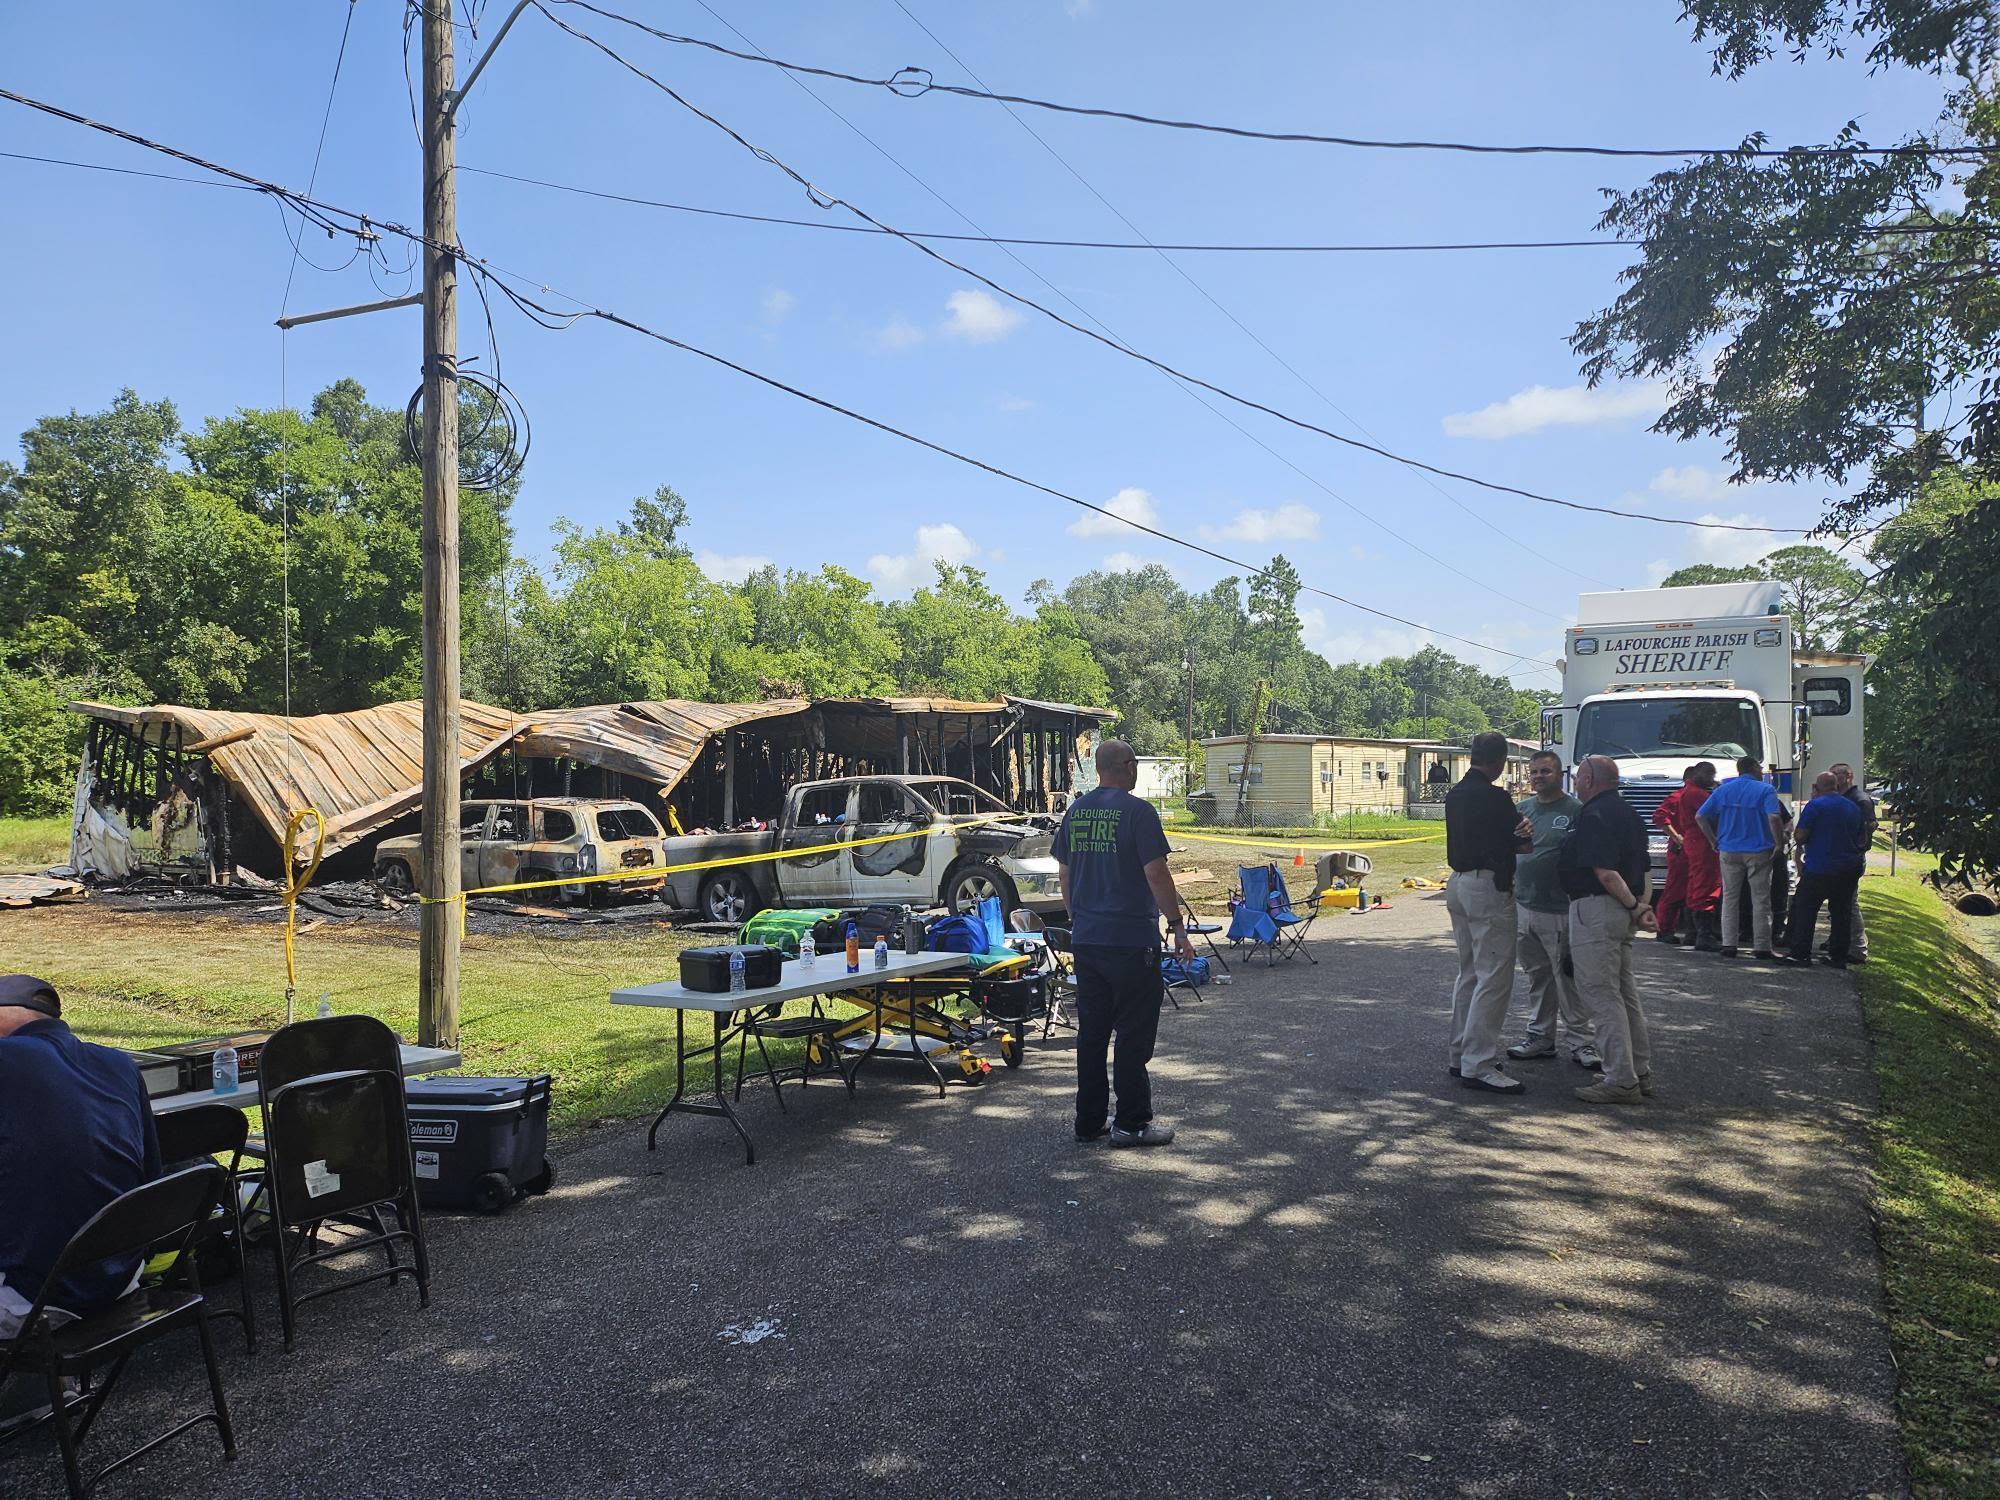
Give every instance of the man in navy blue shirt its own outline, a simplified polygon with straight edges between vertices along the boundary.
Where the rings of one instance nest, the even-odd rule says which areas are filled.
[[[1786,962],[1809,967],[1814,929],[1822,903],[1830,906],[1832,929],[1828,962],[1839,969],[1848,965],[1853,939],[1851,927],[1853,906],[1865,862],[1860,847],[1864,819],[1859,807],[1839,791],[1839,779],[1831,771],[1818,774],[1813,783],[1813,796],[1799,813],[1796,832],[1800,877],[1793,900],[1789,929],[1790,939]]]
[[[10,1333],[40,1292],[61,1252],[77,1229],[113,1199],[161,1175],[161,1161],[152,1108],[134,1061],[120,1051],[79,1041],[60,1018],[60,997],[46,981],[24,975],[0,976],[0,1209],[0,1337]],[[80,1270],[49,1291],[49,1304],[82,1317],[123,1294],[137,1267],[137,1257]]]
[[[1163,996],[1160,919],[1166,912],[1181,963],[1195,958],[1180,915],[1178,894],[1166,867],[1168,844],[1156,809],[1131,793],[1137,779],[1137,759],[1129,743],[1108,739],[1095,752],[1098,786],[1072,802],[1052,846],[1071,919],[1078,1006],[1076,1137],[1085,1143],[1109,1134],[1113,1147],[1165,1145],[1174,1139],[1174,1129],[1153,1119],[1147,1065],[1153,1054]],[[1107,1082],[1106,1061],[1114,1034],[1117,1042],[1111,1082]],[[1112,1082],[1118,1099],[1115,1119],[1109,1119]]]

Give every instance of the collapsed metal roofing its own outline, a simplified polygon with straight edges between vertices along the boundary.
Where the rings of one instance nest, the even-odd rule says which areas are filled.
[[[180,756],[201,756],[231,784],[275,842],[281,842],[289,815],[303,807],[317,808],[326,819],[326,853],[349,846],[420,806],[422,797],[422,705],[416,700],[353,711],[294,718],[163,705],[135,708],[88,702],[71,703],[72,712],[121,728],[143,744]],[[468,775],[504,751],[531,758],[562,758],[641,778],[666,793],[680,782],[714,736],[753,722],[827,710],[877,716],[990,714],[1025,708],[1062,713],[1093,724],[1113,717],[1108,710],[1041,704],[1023,698],[981,703],[931,698],[870,698],[835,700],[782,699],[744,705],[662,700],[571,708],[521,715],[466,699],[461,703],[460,776]]]

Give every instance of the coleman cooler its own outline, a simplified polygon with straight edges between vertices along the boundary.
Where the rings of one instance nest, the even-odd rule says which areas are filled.
[[[688,948],[679,955],[680,982],[685,989],[703,993],[726,993],[730,988],[730,958],[733,953],[741,952],[745,959],[745,982],[748,989],[766,988],[781,983],[784,954],[779,947],[757,944],[739,944]]]
[[[439,1077],[406,1080],[406,1102],[419,1203],[426,1209],[466,1209],[497,1214],[523,1193],[546,1194],[554,1180],[554,1169],[545,1156],[552,1076],[546,1074],[531,1078]]]

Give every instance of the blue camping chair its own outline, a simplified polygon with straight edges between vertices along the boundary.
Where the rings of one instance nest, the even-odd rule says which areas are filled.
[[[1257,946],[1267,948],[1267,967],[1282,957],[1288,959],[1303,954],[1312,965],[1318,962],[1303,944],[1320,908],[1320,895],[1317,891],[1305,898],[1303,915],[1295,906],[1275,863],[1257,867],[1238,867],[1242,902],[1233,915],[1227,936],[1232,943],[1249,941],[1253,958]]]

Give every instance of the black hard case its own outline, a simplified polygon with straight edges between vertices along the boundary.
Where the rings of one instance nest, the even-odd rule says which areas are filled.
[[[730,989],[730,956],[738,951],[745,956],[745,987],[752,989],[774,986],[781,981],[783,953],[777,946],[755,944],[702,946],[685,950],[680,955],[680,981],[685,989],[706,993],[724,993]]]

